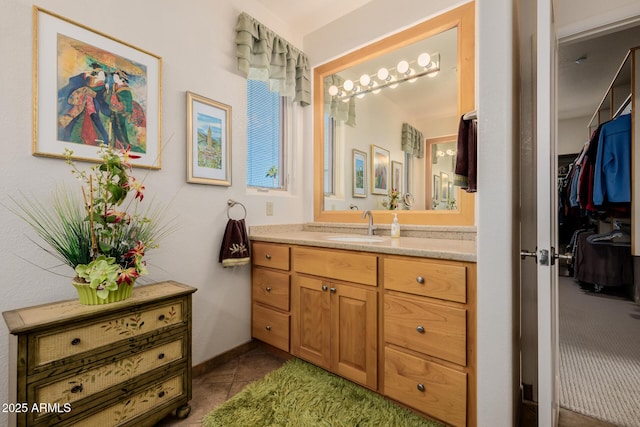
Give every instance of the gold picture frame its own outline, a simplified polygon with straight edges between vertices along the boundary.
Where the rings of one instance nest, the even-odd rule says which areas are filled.
[[[191,92],[187,92],[187,178],[187,182],[192,183],[225,186],[231,186],[231,116],[232,110],[231,106],[209,99]]]
[[[161,169],[161,83],[162,59],[158,56],[88,27],[33,5],[33,132],[32,155],[64,159],[67,148],[73,151],[72,159],[99,162],[98,146],[103,144],[132,151],[131,165],[152,169]]]

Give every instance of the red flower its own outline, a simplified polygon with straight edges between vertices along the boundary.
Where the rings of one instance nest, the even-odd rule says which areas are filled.
[[[122,163],[126,166],[130,168],[132,167],[131,163],[130,162],[131,159],[138,159],[142,156],[135,154],[130,153],[131,147],[130,145],[124,150],[122,150]]]
[[[140,275],[136,269],[137,268],[132,267],[125,269],[121,270],[119,275],[117,279],[117,283],[120,284],[126,284],[130,285],[133,283],[134,279],[138,278]]]
[[[134,190],[136,191],[135,198],[137,198],[141,201],[143,200],[145,187],[142,183],[142,182],[137,181],[134,177],[130,176],[128,181],[125,185],[124,183],[123,188],[127,189]]]
[[[126,258],[131,258],[140,257],[140,258],[144,256],[145,246],[143,242],[142,241],[138,241],[135,247],[129,250],[125,255]]]

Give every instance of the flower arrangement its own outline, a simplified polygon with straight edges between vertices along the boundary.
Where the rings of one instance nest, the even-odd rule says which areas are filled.
[[[394,187],[389,193],[386,200],[383,201],[382,204],[384,207],[390,210],[397,210],[400,198],[400,193]]]
[[[145,186],[131,174],[132,168],[131,159],[139,158],[128,150],[118,150],[102,145],[97,153],[101,161],[87,170],[80,170],[71,158],[73,151],[65,150],[66,161],[72,168],[72,174],[82,182],[81,197],[64,190],[54,193],[52,209],[37,201],[26,198],[24,203],[17,202],[19,209],[15,212],[31,225],[39,236],[54,250],[47,250],[75,271],[74,283],[86,285],[95,290],[99,299],[106,300],[111,292],[115,292],[122,287],[132,287],[137,278],[148,273],[144,257],[147,250],[157,247],[159,240],[171,230],[168,224],[160,224],[160,217],[164,210],[156,207],[140,210],[139,203],[143,201]]]

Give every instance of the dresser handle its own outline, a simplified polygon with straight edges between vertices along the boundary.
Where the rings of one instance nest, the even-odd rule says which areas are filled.
[[[424,384],[420,383],[417,385],[417,389],[422,392],[426,391],[425,390],[425,388]]]
[[[83,386],[84,385],[80,384],[75,386],[70,390],[71,392],[72,393],[79,393],[83,391]]]
[[[266,254],[265,256],[267,260],[270,260],[271,259],[271,255],[270,254]]]
[[[423,277],[422,276],[418,276],[416,279],[416,281],[420,284],[424,284],[425,281]]]
[[[165,320],[165,315],[163,314],[161,314],[158,318],[159,321],[161,321]]]
[[[161,391],[158,393],[158,397],[161,398],[165,396],[165,391]]]
[[[322,285],[322,291],[326,291],[328,290],[328,286],[324,285]]]
[[[422,333],[426,332],[425,331],[425,328],[421,325],[420,325],[416,327],[417,332]]]
[[[264,328],[268,331],[272,330],[271,329],[271,326],[269,325],[268,325]]]
[[[335,294],[337,291],[338,290],[334,287],[332,287],[331,289],[330,287],[330,292]]]
[[[159,361],[160,360],[164,359],[165,355],[164,353],[160,353],[158,356]]]
[[[271,292],[272,288],[270,287],[266,287],[266,292]]]
[[[75,338],[71,341],[71,345],[75,346],[76,345],[80,344],[81,341],[80,338]]]

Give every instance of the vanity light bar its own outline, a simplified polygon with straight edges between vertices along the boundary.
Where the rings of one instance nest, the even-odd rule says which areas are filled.
[[[361,86],[356,85],[352,80],[346,80],[341,89],[334,85],[330,86],[328,90],[329,94],[339,100],[346,102],[353,96],[360,98],[369,93],[378,93],[383,89],[388,87],[394,88],[401,83],[408,81],[413,82],[418,78],[426,75],[431,77],[436,75],[440,70],[440,55],[436,54],[430,55],[430,60],[424,67],[425,60],[423,56],[429,54],[422,54],[417,61],[408,62],[406,61],[400,61],[397,67],[390,70],[396,70],[395,75],[390,74],[389,69],[382,68],[374,75],[363,74],[360,78],[359,82]],[[417,63],[424,70],[417,73],[410,73],[414,71],[410,66]],[[372,78],[374,77],[382,81],[379,83]]]

